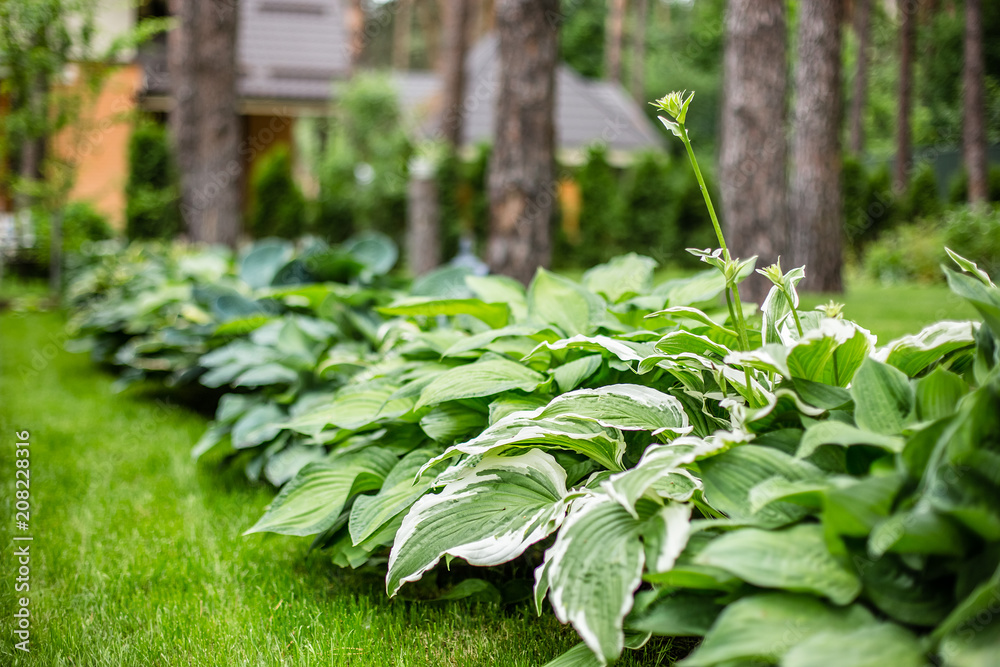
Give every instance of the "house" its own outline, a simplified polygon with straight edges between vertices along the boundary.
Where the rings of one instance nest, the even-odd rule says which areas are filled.
[[[242,153],[249,169],[271,146],[293,143],[293,126],[298,118],[327,115],[336,84],[351,77],[350,3],[344,0],[240,0],[238,34],[238,88],[243,136]],[[171,108],[166,35],[160,35],[118,64],[82,120],[84,142],[71,148],[77,163],[77,177],[70,198],[90,201],[118,227],[124,225],[124,189],[127,176],[127,148],[131,124],[127,121],[140,110],[166,120]],[[581,161],[585,148],[595,142],[606,142],[612,161],[624,162],[632,151],[661,147],[662,137],[637,105],[618,84],[585,79],[563,64],[557,74],[556,133],[560,159],[568,165]],[[497,38],[490,36],[479,41],[468,53],[465,145],[471,146],[491,140],[497,83]],[[439,98],[440,78],[435,72],[393,72],[403,108],[420,136],[430,136],[437,124],[435,105]],[[98,29],[114,35],[134,26],[140,18],[168,15],[166,0],[148,0],[137,8],[131,0],[99,0]]]

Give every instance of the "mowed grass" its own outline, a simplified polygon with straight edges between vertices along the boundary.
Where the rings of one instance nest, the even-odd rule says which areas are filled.
[[[465,603],[414,603],[387,600],[379,577],[340,571],[321,553],[307,554],[309,540],[240,534],[255,521],[274,494],[267,486],[252,486],[237,473],[194,463],[187,454],[205,426],[205,419],[183,408],[137,394],[112,395],[110,376],[95,369],[86,356],[62,352],[62,319],[58,314],[0,314],[0,483],[5,501],[0,512],[2,559],[0,566],[0,665],[342,665],[515,666],[542,665],[577,643],[576,635],[548,613],[538,619],[528,605],[511,608]],[[32,535],[30,569],[31,653],[14,650],[13,617],[17,597],[12,535]],[[31,513],[29,533],[14,530],[14,432],[30,430]],[[661,664],[663,645],[645,653],[643,664]]]

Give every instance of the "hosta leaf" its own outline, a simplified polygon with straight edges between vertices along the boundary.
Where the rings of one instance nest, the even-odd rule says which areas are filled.
[[[254,244],[240,262],[240,278],[252,288],[262,288],[270,285],[280,269],[286,265],[293,256],[294,248],[291,242],[277,239],[265,239]]]
[[[237,376],[231,383],[233,387],[246,386],[255,387],[279,384],[289,384],[299,379],[299,372],[280,363],[272,362],[253,367]]]
[[[432,297],[409,297],[394,302],[388,306],[377,308],[379,312],[389,315],[412,316],[451,316],[461,314],[466,314],[479,319],[494,329],[506,326],[510,316],[510,308],[504,303],[488,303],[478,299],[440,299]]]
[[[913,635],[898,625],[886,623],[868,627],[846,630],[833,630],[816,633],[796,645],[787,653],[782,661],[782,667],[827,667],[834,663],[839,667],[923,667],[926,663],[923,648]]]
[[[691,320],[708,327],[715,333],[724,337],[735,339],[739,336],[735,331],[728,329],[721,325],[703,311],[696,308],[685,306],[674,306],[647,315],[646,318],[665,317],[679,320],[684,319]]]
[[[650,525],[628,513],[621,505],[607,497],[590,496],[575,503],[553,546],[545,553],[545,577],[539,579],[540,584],[548,583],[550,601],[557,617],[562,623],[570,622],[588,646],[603,662],[617,659],[624,647],[623,621],[633,605],[633,594],[640,584],[645,555],[640,536]],[[688,519],[668,508],[661,510],[670,515],[662,518],[668,534],[677,531],[688,534]]]
[[[933,510],[928,503],[920,503],[911,510],[895,514],[878,524],[871,532],[868,542],[868,550],[872,557],[879,557],[888,552],[900,553],[960,555],[965,551],[965,540],[959,529],[952,521]]]
[[[861,592],[861,584],[856,574],[846,568],[829,553],[820,524],[803,524],[782,530],[771,531],[747,528],[724,534],[709,543],[695,558],[695,563],[722,568],[756,586],[821,595],[840,605],[848,604]]]
[[[997,659],[997,647],[1000,643],[1000,616],[993,610],[980,621],[970,622],[955,633],[947,636],[942,640],[939,651],[946,660],[947,667],[995,667]]]
[[[568,449],[585,455],[611,470],[620,470],[622,466],[621,460],[625,450],[625,441],[617,430],[605,428],[591,420],[568,417],[556,419],[536,419],[537,411],[530,413],[514,413],[495,423],[474,439],[452,446],[434,462],[463,454],[481,456],[490,453],[498,453],[505,449],[545,446],[549,448]]]
[[[383,383],[372,383],[348,388],[338,393],[332,401],[296,415],[285,425],[289,429],[315,437],[330,426],[350,430],[359,429],[372,423],[381,418],[387,419],[397,417],[409,411],[413,404],[413,400],[406,398],[391,399],[397,386]]]
[[[732,353],[729,348],[713,341],[706,336],[694,334],[687,331],[675,331],[667,334],[660,339],[655,346],[658,351],[668,355],[687,353],[699,355],[706,355],[710,353],[716,355],[720,358],[724,358]]]
[[[627,623],[629,628],[650,632],[655,635],[666,636],[702,636],[708,633],[724,606],[714,601],[714,596],[685,593],[680,593],[654,601],[643,613],[629,617]]]
[[[469,289],[480,299],[489,303],[504,303],[508,305],[515,319],[519,321],[524,319],[527,314],[526,292],[524,286],[519,282],[506,276],[479,276],[469,275],[465,277],[465,282]]]
[[[980,279],[957,273],[947,268],[944,268],[948,283],[952,291],[969,302],[978,312],[995,336],[1000,336],[1000,290],[983,283]]]
[[[487,415],[456,402],[439,404],[422,418],[419,423],[424,432],[435,441],[451,445],[458,438],[470,435],[474,432],[480,432],[486,427]]]
[[[298,473],[295,478],[284,487],[258,522],[244,534],[272,532],[290,535],[310,535],[322,532],[334,524],[347,502],[353,495],[381,487],[386,476],[399,459],[391,452],[377,447],[370,447],[360,452],[340,457],[332,461],[309,464]]]
[[[878,447],[894,453],[901,453],[906,443],[901,437],[874,432],[837,421],[830,420],[816,423],[811,426],[805,431],[796,454],[798,458],[805,458],[813,454],[822,445],[836,445],[845,447],[855,445],[866,445]]]
[[[892,341],[872,354],[873,359],[890,365],[900,370],[910,377],[916,376],[929,366],[958,350],[970,349],[975,345],[976,322],[942,321],[928,326],[915,335],[911,335]]]
[[[496,329],[491,329],[457,340],[441,353],[443,357],[460,356],[475,350],[485,349],[496,341],[508,337],[529,337],[535,341],[542,339],[555,341],[560,338],[551,329],[537,324],[515,324]]]
[[[800,506],[785,502],[772,502],[755,514],[750,511],[749,494],[754,487],[768,479],[778,476],[790,481],[816,479],[822,477],[820,470],[814,466],[772,448],[754,445],[746,445],[733,448],[719,455],[707,458],[699,463],[706,499],[711,505],[731,518],[767,527],[775,527],[793,522],[805,516],[807,510]]]
[[[381,488],[375,495],[360,495],[352,507],[349,522],[349,530],[353,544],[357,546],[372,536],[401,513],[406,511],[415,501],[427,491],[433,480],[433,474],[421,479],[416,479],[417,473],[435,453],[431,450],[421,449],[409,453],[398,462],[387,475]]]
[[[498,565],[519,556],[528,546],[546,537],[562,523],[566,507],[565,472],[550,455],[537,449],[518,456],[508,457],[488,456],[456,480],[446,485],[439,494],[426,495],[416,502],[404,519],[391,552],[386,580],[388,593],[393,596],[404,583],[417,580],[445,555],[464,559],[471,564],[482,566]]]
[[[916,382],[915,386],[917,417],[922,420],[931,421],[945,417],[954,413],[959,400],[968,392],[968,386],[961,377],[939,366]]]
[[[439,375],[421,392],[416,408],[452,400],[494,395],[507,391],[517,389],[527,392],[533,391],[546,380],[544,376],[516,362],[501,358],[493,358],[454,368]]]
[[[667,431],[677,434],[689,433],[691,429],[683,406],[677,398],[645,386],[630,384],[616,384],[593,389],[580,389],[556,397],[537,414],[539,418],[570,416],[592,420],[605,427],[627,430],[650,430],[654,435]]]
[[[267,480],[276,487],[282,486],[297,474],[306,464],[322,460],[326,454],[322,448],[297,444],[293,444],[276,452],[267,459],[263,471]]]
[[[812,596],[783,593],[765,593],[740,599],[725,608],[700,646],[687,658],[679,663],[682,667],[709,667],[726,664],[730,661],[748,661],[776,664],[797,644],[818,633],[840,630],[847,631],[870,626],[875,620],[862,606],[833,607]]]
[[[583,284],[590,291],[601,294],[612,304],[635,294],[648,294],[652,287],[653,273],[658,263],[654,259],[633,253],[618,256],[603,264],[598,265],[588,270],[583,277]]]
[[[565,392],[571,391],[588,378],[601,366],[603,359],[599,353],[585,356],[562,365],[554,369],[553,376],[560,391]]]
[[[528,315],[533,321],[548,323],[556,326],[567,336],[589,333],[598,324],[605,314],[605,306],[600,298],[569,279],[540,268],[529,286],[527,297],[528,301]]]
[[[234,424],[231,434],[233,447],[239,449],[257,446],[274,438],[283,428],[282,423],[285,418],[283,411],[273,403],[268,403],[251,408]]]
[[[543,342],[524,358],[531,359],[536,357],[544,350],[554,351],[568,349],[580,349],[590,351],[606,351],[624,362],[640,361],[657,353],[655,347],[648,343],[623,340],[603,335],[589,336],[577,335],[554,342]]]
[[[554,660],[547,663],[544,667],[602,667],[605,663],[589,649],[585,643],[579,643],[568,651]],[[651,634],[646,632],[626,630],[624,643],[625,647],[632,649],[640,649],[648,640]]]
[[[851,388],[851,393],[855,403],[855,421],[860,428],[887,435],[895,435],[900,433],[913,407],[914,400],[913,391],[905,374],[895,368],[869,358],[860,368]]]
[[[725,290],[725,280],[721,273],[714,269],[710,269],[698,273],[690,277],[670,280],[658,285],[654,290],[654,295],[663,296],[670,306],[683,306],[704,303],[715,299]]]

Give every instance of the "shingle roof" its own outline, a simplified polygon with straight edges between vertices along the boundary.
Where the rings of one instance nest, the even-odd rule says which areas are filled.
[[[325,101],[330,99],[333,81],[347,77],[350,69],[349,42],[342,0],[241,0],[238,19],[237,64],[239,73],[238,90],[241,97],[301,101]],[[147,93],[167,94],[169,90],[165,45],[162,41],[141,50],[139,57],[147,72]]]
[[[577,151],[603,140],[611,151],[629,152],[663,147],[662,136],[637,104],[618,83],[585,79],[566,65],[558,65],[556,77],[556,140],[562,150]],[[490,141],[493,133],[498,74],[498,39],[489,35],[470,49],[466,62],[465,122],[463,128],[463,144],[470,145]],[[416,121],[422,136],[432,136],[437,126],[441,103],[441,84],[439,75],[429,72],[396,71],[392,76],[403,109]]]

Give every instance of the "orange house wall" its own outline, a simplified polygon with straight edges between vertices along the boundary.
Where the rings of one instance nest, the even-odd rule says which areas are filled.
[[[125,191],[128,169],[128,144],[132,126],[131,122],[136,108],[136,94],[141,82],[142,71],[138,65],[132,64],[117,68],[108,76],[96,98],[88,100],[82,105],[79,122],[62,133],[55,142],[56,149],[76,167],[75,179],[69,197],[73,201],[87,201],[108,218],[112,225],[119,230],[124,229]]]

